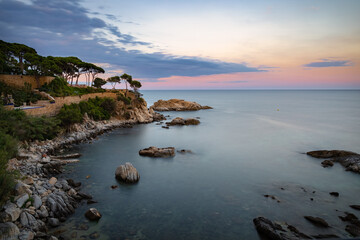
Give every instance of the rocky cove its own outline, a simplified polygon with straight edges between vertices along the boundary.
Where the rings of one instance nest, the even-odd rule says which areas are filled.
[[[290,195],[299,195],[299,201],[303,202],[304,205],[309,204],[305,201],[312,202],[330,202],[339,200],[343,198],[343,193],[339,190],[340,197],[336,197],[329,194],[329,192],[323,193],[317,189],[313,189],[306,186],[297,186],[281,184],[277,186],[277,190],[270,188],[266,191],[261,192],[260,196],[265,199],[264,201],[271,206],[274,205],[285,206],[289,209],[289,201],[286,197]],[[332,219],[325,216],[320,215],[315,211],[310,217],[316,218],[320,217],[326,221],[330,226],[329,230],[328,228],[323,229],[322,227],[317,230],[312,230],[319,233],[315,234],[308,231],[308,228],[304,228],[303,226],[298,227],[298,220],[294,217],[293,221],[286,220],[287,223],[280,222],[280,224],[275,219],[282,219],[278,216],[273,218],[269,218],[268,220],[264,220],[260,218],[257,222],[261,223],[263,227],[266,224],[275,226],[275,230],[278,231],[278,235],[283,238],[272,238],[275,239],[289,239],[304,238],[306,235],[308,238],[323,237],[331,238],[336,236],[341,237],[347,236],[348,238],[352,235],[341,235],[337,229],[337,227],[332,227],[335,225],[332,223],[336,221],[343,222],[339,217],[338,219]],[[355,201],[351,203],[353,207],[348,206],[344,206],[344,208],[351,208],[348,210],[342,211],[336,214],[345,218],[343,219],[352,219],[348,222],[344,221],[345,224],[351,226],[346,229],[351,231],[354,230],[353,233],[356,233],[356,221],[350,216],[346,215],[345,211],[348,211],[357,216],[356,208],[357,204]],[[92,197],[88,194],[92,194],[92,192],[87,190],[88,191],[83,192],[83,190],[72,187],[76,192],[84,197],[83,203],[87,202],[88,200],[93,201],[87,198]],[[225,196],[218,196],[219,198],[223,198],[235,205],[237,201],[236,197],[224,195]],[[130,236],[134,236],[134,239],[147,239],[136,232],[134,234],[132,229],[129,233]],[[87,238],[100,238],[102,233],[93,231]],[[37,146],[41,144],[31,146],[37,149],[47,147],[46,145],[52,145],[52,143],[47,143],[42,146]],[[215,212],[213,216],[207,216],[207,218],[221,218],[221,214]],[[288,229],[292,229],[288,231],[297,233],[293,235],[289,234],[291,233],[284,234]],[[57,152],[55,151],[52,153],[48,152],[51,159],[56,159],[56,157],[52,158],[50,156]],[[184,128],[182,127],[172,126],[174,130]],[[262,215],[262,212],[260,210],[259,214],[253,214],[252,218],[256,217],[256,215]],[[76,139],[77,134],[71,133],[69,134]],[[61,182],[57,186],[61,183],[63,183],[63,179],[57,179],[57,182]],[[110,174],[114,177],[115,168]],[[133,125],[129,125],[131,124],[126,124],[122,127],[128,127]],[[206,122],[206,118],[201,117],[202,121]],[[186,120],[189,116],[181,116]],[[169,130],[164,130],[158,129],[158,131],[163,131],[167,132]],[[196,157],[198,153],[195,150],[194,156]],[[40,164],[46,164],[46,159]],[[79,228],[88,228],[85,226],[79,226]],[[84,219],[85,217],[83,211],[81,214]],[[99,124],[95,122],[90,124],[88,125]],[[256,224],[250,227],[255,229]],[[148,180],[140,180],[140,184],[143,181],[149,181]],[[67,180],[67,184],[71,187],[70,183]],[[165,161],[172,161],[171,158]],[[245,221],[250,224],[251,224],[251,221]],[[316,159],[312,159],[312,161],[317,161]],[[108,185],[108,191],[111,191]],[[232,221],[241,221],[235,219]],[[138,163],[137,165],[133,165],[138,168]],[[317,171],[321,171],[322,167]],[[313,228],[317,229],[318,227],[316,226]],[[90,205],[85,208],[90,208]],[[147,144],[146,147],[151,146]],[[49,178],[46,180],[50,182]],[[264,215],[269,216],[268,213]],[[82,128],[78,125],[79,129]],[[95,137],[96,133],[92,136]],[[277,227],[280,225],[282,228]],[[92,120],[86,120],[90,122]],[[156,144],[155,146],[161,146]],[[179,144],[173,144],[176,146]],[[277,193],[278,190],[281,193]],[[313,200],[309,199],[313,197]],[[346,226],[342,230],[343,232]],[[350,173],[344,173],[347,174],[352,174]],[[41,160],[43,157],[41,155]],[[106,132],[107,130],[102,131]],[[170,142],[169,145],[172,145]],[[142,174],[142,171],[139,172]],[[259,230],[260,233],[262,230]],[[38,234],[41,236],[41,233]],[[112,129],[111,127],[108,129]],[[98,199],[94,199],[95,201]],[[100,208],[100,212],[102,212]],[[51,149],[52,147],[48,148]],[[314,193],[312,192],[317,191]],[[165,213],[168,214],[172,213]],[[200,127],[202,123],[201,122]],[[140,150],[140,148],[137,149]],[[181,152],[181,150],[178,151]],[[183,151],[186,152],[186,150]],[[122,185],[119,186],[122,187]],[[258,228],[261,229],[261,227]]]
[[[52,140],[41,141],[37,141],[30,143],[25,142],[20,146],[17,158],[10,159],[8,165],[8,170],[18,170],[21,176],[15,187],[14,198],[8,201],[3,207],[0,213],[0,240],[11,239],[49,239],[54,240],[58,238],[49,233],[49,229],[59,226],[61,222],[66,221],[67,217],[75,212],[75,210],[81,201],[85,201],[89,204],[94,203],[90,194],[81,191],[81,182],[75,182],[71,179],[57,179],[56,176],[62,172],[62,167],[67,164],[78,162],[81,155],[76,153],[74,154],[61,154],[65,149],[70,148],[74,144],[91,140],[104,133],[117,128],[130,128],[135,124],[143,124],[166,119],[163,115],[154,111],[152,107],[148,109],[145,101],[132,103],[131,108],[128,108],[129,115],[128,119],[118,119],[114,118],[106,121],[95,121],[91,119],[85,114],[83,123],[72,125],[68,132],[64,133]],[[116,177],[125,182],[132,169],[136,170],[129,162],[116,170]],[[98,220],[102,215],[94,208],[90,208],[84,215],[91,220]],[[182,109],[186,110],[189,105],[192,107],[193,103],[181,101]],[[118,109],[125,109],[121,105]],[[118,113],[119,117],[124,114]],[[139,180],[139,175],[135,181]]]

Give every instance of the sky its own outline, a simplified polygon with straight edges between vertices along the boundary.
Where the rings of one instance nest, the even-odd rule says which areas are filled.
[[[34,48],[43,56],[76,56],[84,61],[94,63],[106,69],[105,78],[126,72],[142,82],[144,89],[345,89],[360,89],[360,0],[255,0],[251,1],[233,0],[184,0],[180,1],[160,0],[135,0],[131,1],[111,0],[0,0],[0,39],[9,42],[22,43]]]

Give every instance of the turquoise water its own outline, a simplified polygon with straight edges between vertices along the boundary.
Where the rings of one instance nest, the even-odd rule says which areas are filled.
[[[201,124],[197,126],[172,127],[165,130],[155,123],[135,126],[131,129],[119,129],[101,136],[91,144],[80,144],[72,150],[83,154],[79,163],[69,166],[65,175],[83,183],[83,191],[92,194],[97,203],[90,206],[98,209],[104,215],[98,223],[89,223],[83,216],[89,205],[84,204],[77,209],[75,214],[60,228],[67,237],[76,232],[77,239],[95,232],[100,233],[100,239],[259,239],[251,219],[263,215],[272,220],[285,221],[297,227],[306,234],[333,233],[346,237],[345,224],[337,218],[344,210],[360,215],[349,208],[349,204],[360,204],[360,175],[345,171],[337,164],[331,168],[322,168],[319,160],[306,156],[303,152],[320,149],[341,149],[360,152],[360,91],[142,91],[149,106],[158,99],[180,98],[211,106],[215,109],[192,112],[164,112],[171,117],[200,117]],[[178,149],[190,149],[193,153],[179,154],[169,159],[155,159],[138,156],[138,150],[151,146],[163,147],[172,146]],[[140,172],[140,182],[135,185],[124,185],[117,182],[114,176],[116,167],[130,161]],[[303,219],[304,215],[319,216],[328,221],[332,228],[327,230],[317,229]],[[281,202],[266,198],[264,194],[274,194]],[[78,225],[84,223],[89,226],[89,230],[78,230]],[[329,195],[330,191],[338,191],[341,197],[335,198]],[[116,184],[120,187],[113,190],[109,187]]]

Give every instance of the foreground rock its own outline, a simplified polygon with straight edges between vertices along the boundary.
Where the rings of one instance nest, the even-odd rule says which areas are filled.
[[[203,109],[212,109],[211,107],[207,106],[203,106],[195,102],[193,102],[177,99],[172,99],[168,100],[159,100],[152,105],[151,108],[156,111],[195,111]]]
[[[300,239],[310,239],[312,238],[306,235],[307,234],[302,233],[297,229],[293,226],[286,223],[279,224],[271,221],[263,217],[260,217],[253,219],[254,224],[259,234],[271,240],[279,240]]]
[[[135,183],[139,181],[140,176],[138,172],[134,166],[130,163],[128,162],[124,164],[126,165],[120,165],[116,170],[115,175],[116,179],[117,179],[126,183]]]
[[[323,161],[322,164],[325,167],[331,167],[335,161],[339,163],[346,168],[347,171],[351,171],[356,173],[360,173],[360,155],[354,152],[347,151],[341,150],[317,150],[319,151],[315,151],[307,152],[306,154],[315,158],[326,159],[328,160]]]
[[[152,146],[151,147],[143,149],[139,151],[139,155],[151,157],[170,157],[175,156],[175,148],[173,147],[159,148]]]
[[[181,125],[196,125],[200,124],[200,121],[196,119],[192,118],[184,119],[180,117],[178,117],[174,119],[170,122],[166,122],[166,125],[170,126]]]
[[[0,223],[0,240],[9,240],[18,239],[18,234],[19,236],[20,232],[18,228],[14,223],[10,222],[5,222],[7,223]]]
[[[85,214],[85,217],[92,221],[96,221],[100,219],[102,216],[98,210],[94,208],[90,208]]]

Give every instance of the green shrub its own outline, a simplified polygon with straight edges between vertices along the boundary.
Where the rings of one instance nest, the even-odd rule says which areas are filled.
[[[26,141],[52,139],[57,135],[60,130],[59,125],[60,122],[55,118],[39,117],[30,117],[26,115],[24,111],[18,110],[13,110],[9,111],[4,109],[1,106],[0,111],[0,130],[9,135],[21,141],[28,140]]]
[[[119,101],[123,101],[126,105],[130,105],[131,103],[131,99],[130,97],[126,97],[121,93],[120,92],[117,96],[117,100]]]
[[[46,83],[38,90],[46,92],[55,97],[59,97],[72,96],[82,95],[92,93],[99,93],[107,91],[105,89],[88,87],[84,88],[74,87],[70,86],[63,78],[59,77],[55,77],[55,79],[48,84]]]
[[[66,104],[61,108],[59,113],[57,116],[57,118],[61,121],[61,125],[65,127],[69,127],[71,125],[75,123],[81,123],[83,119],[83,115],[80,108],[78,104],[75,104],[73,103],[69,105]]]
[[[17,142],[14,138],[9,135],[5,134],[4,132],[0,131],[0,207],[6,201],[15,185],[15,173],[13,172],[6,171],[8,160],[16,155],[17,149]]]

